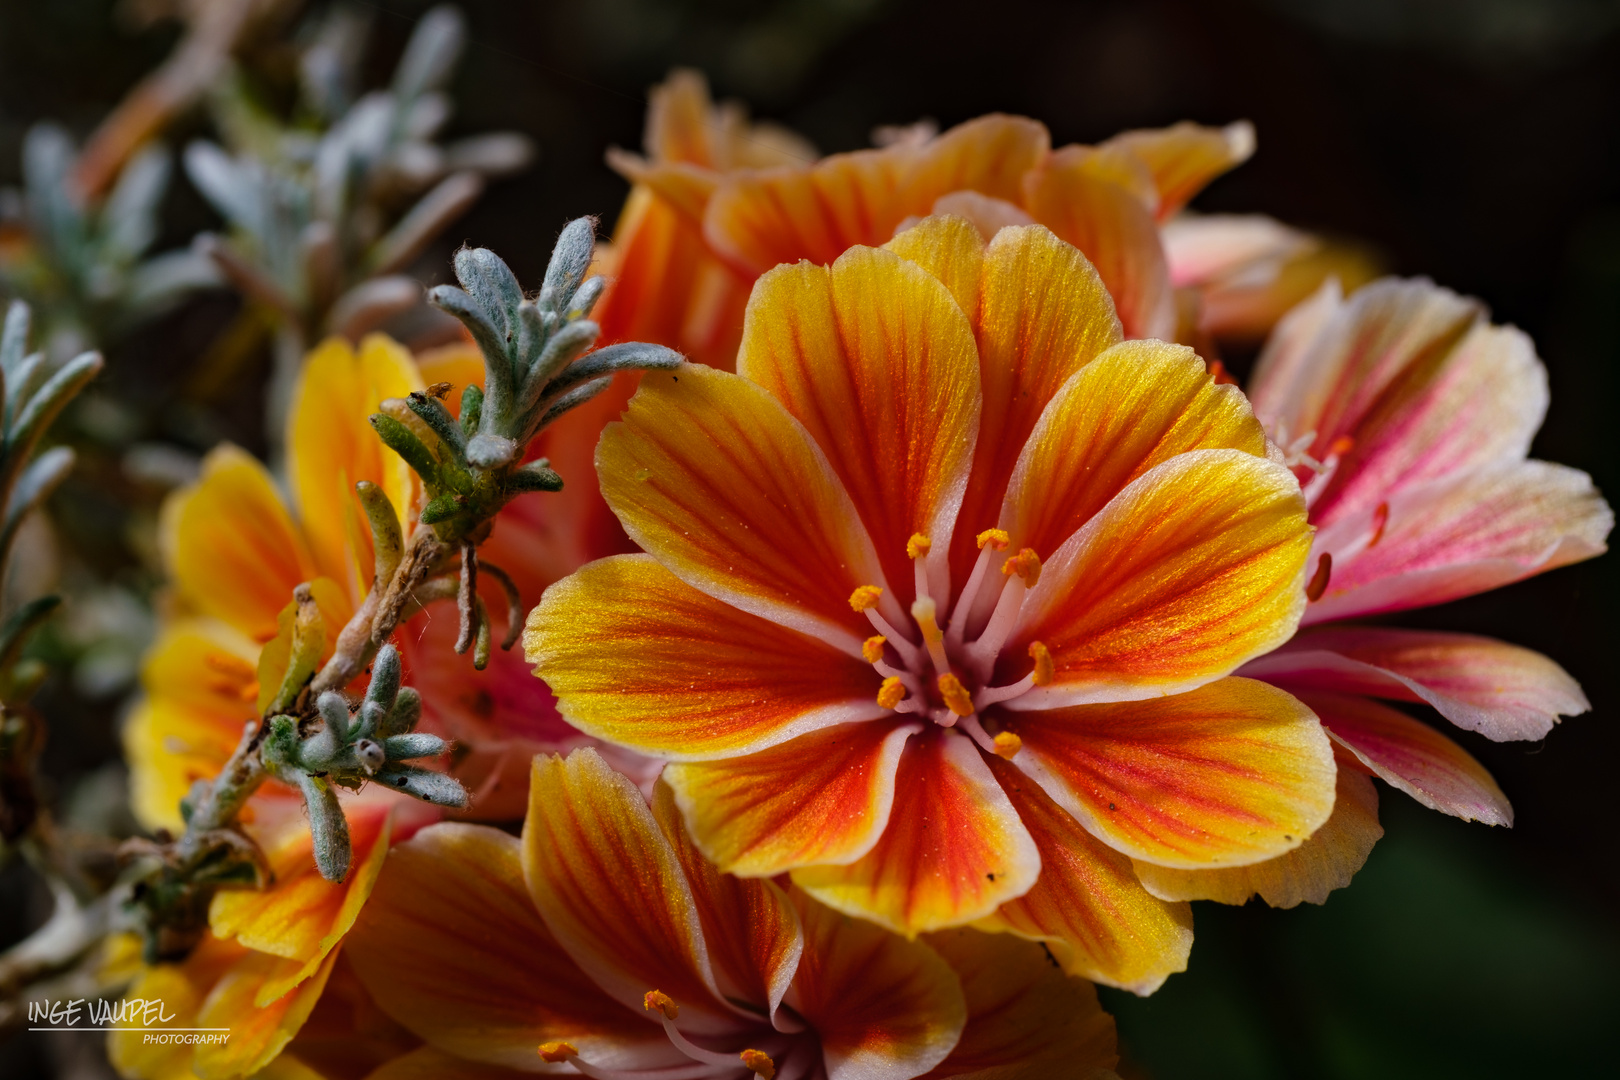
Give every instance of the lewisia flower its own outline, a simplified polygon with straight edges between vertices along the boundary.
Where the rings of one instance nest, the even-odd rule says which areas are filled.
[[[1492,325],[1481,305],[1423,280],[1389,279],[1366,286],[1346,299],[1332,283],[1282,320],[1260,359],[1250,392],[1255,411],[1295,463],[1316,528],[1307,628],[1277,652],[1247,664],[1242,673],[1283,686],[1309,704],[1361,772],[1371,772],[1435,810],[1491,824],[1512,825],[1512,807],[1487,771],[1447,735],[1375,699],[1425,703],[1458,726],[1498,741],[1541,739],[1564,716],[1590,708],[1578,685],[1555,661],[1529,650],[1475,635],[1348,624],[1350,620],[1454,600],[1601,554],[1613,514],[1584,472],[1526,458],[1549,403],[1545,372],[1529,339],[1517,329]],[[1321,900],[1358,870],[1380,833],[1370,782],[1343,776],[1360,794],[1339,803],[1334,822],[1295,854],[1245,871],[1177,875],[1143,866],[1143,880],[1159,895],[1240,901],[1257,891],[1274,905]]]
[[[634,786],[587,748],[567,757],[536,758],[522,841],[493,828],[458,824],[432,825],[395,850],[351,939],[350,959],[378,1004],[428,1044],[378,1071],[373,1077],[483,1077],[500,1067],[620,1080],[740,1078],[989,1077],[1110,1077],[1115,1056],[1113,1026],[1089,985],[1060,975],[1034,945],[961,929],[912,943],[823,907],[794,887],[724,876],[696,850],[683,830],[672,790],[660,782],[649,808]]]
[[[617,221],[605,269],[613,278],[596,311],[603,342],[648,341],[673,346],[695,361],[729,369],[733,366],[751,280],[710,252],[701,232],[704,207],[723,177],[732,171],[809,163],[817,157],[814,148],[799,136],[775,125],[748,122],[742,108],[734,102],[714,105],[702,74],[679,69],[651,92],[644,140],[645,158],[617,150],[609,151],[609,163],[635,185]]]
[[[745,299],[752,282],[775,265],[806,259],[828,265],[851,245],[882,245],[908,220],[938,212],[966,216],[988,237],[1003,225],[1041,223],[1088,255],[1114,299],[1126,336],[1172,338],[1178,327],[1177,301],[1157,229],[1211,180],[1249,157],[1255,141],[1247,122],[1216,129],[1183,123],[1162,130],[1126,132],[1096,147],[1073,145],[1053,150],[1046,127],[1032,119],[996,114],[966,122],[935,137],[920,127],[897,132],[888,146],[820,158],[774,129],[756,128],[744,139],[739,113],[708,114],[697,76],[681,72],[655,94],[648,121],[649,163],[618,153],[609,162],[636,184],[614,237],[621,300],[604,302],[618,313],[631,304],[648,313],[621,330],[604,316],[604,331],[618,337],[635,336],[680,348],[696,360],[731,370]],[[643,223],[650,206],[660,206],[670,240]],[[723,156],[704,149],[719,140],[733,149]],[[730,266],[731,279],[714,267]]]
[[[529,619],[524,646],[570,722],[599,738],[674,760],[664,772],[700,849],[725,872],[760,878],[785,873],[817,900],[909,935],[977,921],[1055,944],[1071,971],[1145,992],[1183,965],[1190,941],[1189,910],[1144,893],[1127,858],[1185,868],[1250,864],[1295,848],[1327,818],[1333,802],[1333,753],[1315,718],[1294,699],[1262,683],[1223,676],[1290,637],[1301,613],[1309,531],[1297,481],[1268,455],[1264,433],[1236,388],[1216,385],[1190,348],[1124,341],[1108,295],[1086,258],[1042,227],[1003,228],[987,246],[968,221],[928,218],[881,249],[854,247],[828,267],[780,266],[755,285],[736,375],[698,366],[646,376],[623,422],[607,428],[597,452],[603,495],[647,554],[600,560],[550,588]]]

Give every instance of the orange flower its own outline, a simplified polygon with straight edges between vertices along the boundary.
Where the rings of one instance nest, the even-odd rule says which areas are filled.
[[[1267,455],[1263,431],[1236,389],[1215,385],[1190,348],[1122,339],[1107,292],[1085,257],[1041,227],[1005,228],[986,246],[969,222],[929,218],[882,249],[852,248],[830,266],[779,266],[756,284],[736,375],[696,366],[646,377],[623,422],[607,428],[596,456],[605,496],[647,555],[603,559],[552,587],[530,617],[524,645],[572,724],[607,740],[675,760],[665,771],[699,847],[725,871],[757,878],[792,871],[796,883],[823,902],[910,935],[978,920],[1061,945],[1071,970],[1113,984],[1149,990],[1186,959],[1188,909],[1154,900],[1137,885],[1127,856],[1180,868],[1251,864],[1295,847],[1327,818],[1333,799],[1333,756],[1314,716],[1286,693],[1226,674],[1288,638],[1300,617],[1309,531],[1297,482]]]
[[[428,828],[396,850],[351,940],[351,961],[381,1008],[428,1043],[375,1076],[475,1077],[497,1067],[611,1078],[865,1077],[1112,1077],[1114,1029],[1089,985],[1061,976],[1034,945],[961,929],[911,943],[818,905],[797,888],[722,875],[692,846],[668,785],[658,785],[651,806],[590,749],[569,756],[536,758],[523,840],[486,827],[444,824]]]
[[[1215,130],[1185,123],[1161,130],[1127,132],[1095,147],[1074,145],[1052,150],[1046,127],[1028,118],[1000,115],[981,116],[933,138],[918,129],[878,149],[831,155],[818,160],[773,132],[742,138],[739,114],[710,111],[698,76],[680,72],[655,93],[648,121],[649,164],[619,153],[609,161],[636,184],[614,237],[621,300],[605,302],[625,324],[603,322],[610,339],[637,337],[682,349],[693,359],[731,370],[748,287],[774,265],[805,260],[828,265],[851,245],[882,245],[909,219],[941,212],[970,218],[987,238],[1003,225],[1041,223],[1088,255],[1114,299],[1127,337],[1171,338],[1177,329],[1177,305],[1158,227],[1214,178],[1250,156],[1254,135],[1246,122]]]

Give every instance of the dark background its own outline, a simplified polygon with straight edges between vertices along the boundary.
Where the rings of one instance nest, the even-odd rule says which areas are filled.
[[[873,126],[931,117],[945,126],[996,109],[1043,119],[1057,143],[1097,141],[1125,127],[1250,118],[1258,127],[1260,152],[1196,201],[1205,211],[1264,211],[1294,224],[1371,242],[1391,269],[1476,295],[1534,337],[1550,372],[1554,401],[1534,453],[1590,471],[1610,497],[1620,491],[1615,386],[1620,353],[1620,4],[1595,0],[1248,0],[990,4],[960,0],[595,1],[561,4],[466,0],[472,39],[456,83],[458,133],[509,127],[534,136],[543,156],[526,175],[500,183],[443,240],[433,266],[461,241],[493,247],[532,285],[562,222],[584,212],[612,221],[627,187],[601,163],[607,145],[639,147],[646,89],[676,63],[704,68],[719,95],[738,97],[832,151],[865,146]],[[1613,776],[1620,759],[1612,613],[1620,603],[1620,571],[1609,557],[1414,616],[1408,623],[1492,634],[1551,654],[1581,680],[1594,706],[1539,744],[1493,744],[1469,733],[1453,733],[1494,772],[1518,812],[1511,832],[1445,818],[1380,785],[1386,836],[1351,889],[1293,912],[1199,904],[1192,967],[1148,1000],[1104,990],[1136,1074],[1157,1077],[1501,1077],[1613,1070],[1620,881]],[[105,0],[0,0],[0,182],[15,182],[20,135],[37,118],[56,118],[82,137],[133,82],[166,54],[178,31],[171,25],[130,31]],[[186,400],[189,373],[233,302],[212,298],[152,327],[110,355],[110,390],[133,402],[145,434],[202,449],[218,436],[254,443],[258,371],[244,371],[203,407]],[[48,763],[62,788],[116,757],[115,711],[56,688],[44,700],[62,713]],[[63,492],[58,512],[96,536],[79,555],[103,575],[143,574],[115,492],[80,485]],[[374,3],[373,84],[384,79],[425,3]],[[215,221],[182,178],[169,196],[167,247]],[[201,111],[171,132],[172,146],[208,129]],[[22,889],[8,877],[0,901],[17,902]]]

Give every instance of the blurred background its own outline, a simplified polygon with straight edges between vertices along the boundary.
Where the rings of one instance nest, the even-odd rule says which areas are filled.
[[[527,284],[537,281],[559,226],[577,214],[600,214],[607,233],[628,187],[602,163],[608,146],[639,147],[648,87],[676,64],[703,69],[716,92],[803,133],[825,152],[867,146],[875,126],[930,118],[945,126],[997,109],[1044,120],[1057,143],[1098,141],[1126,127],[1251,119],[1259,130],[1259,153],[1198,198],[1202,211],[1265,212],[1294,225],[1368,243],[1388,269],[1471,293],[1532,335],[1551,374],[1552,407],[1534,454],[1589,471],[1612,501],[1620,490],[1615,417],[1620,360],[1620,4],[1610,0],[1030,0],[1006,6],[955,0],[607,0],[570,4],[461,0],[468,34],[444,139],[501,129],[529,136],[539,156],[521,172],[492,177],[482,198],[409,266],[426,282],[447,279],[449,253],[463,242],[495,248]],[[1498,744],[1452,732],[1493,771],[1518,812],[1512,831],[1459,823],[1380,786],[1385,835],[1351,889],[1289,912],[1199,904],[1192,967],[1147,1000],[1107,990],[1133,1075],[1158,1078],[1512,1077],[1612,1070],[1614,1018],[1620,1011],[1620,832],[1609,817],[1620,759],[1620,680],[1612,613],[1620,609],[1620,566],[1611,556],[1402,620],[1499,636],[1553,655],[1584,685],[1594,707],[1539,744]],[[107,335],[108,371],[64,423],[82,464],[50,505],[63,553],[25,544],[8,590],[55,578],[70,602],[37,648],[53,669],[36,703],[52,726],[42,765],[65,820],[95,829],[122,828],[117,726],[160,597],[152,528],[160,498],[221,438],[265,451],[262,388],[274,371],[274,342],[252,331],[236,292],[186,291],[166,315]],[[21,184],[24,133],[45,118],[81,141],[184,33],[163,0],[0,0],[0,187]],[[387,83],[426,2],[348,3],[363,33],[356,58],[363,88]],[[241,56],[248,97],[270,110],[294,96],[289,42],[328,6],[287,4],[282,44]],[[215,208],[177,167],[160,203],[151,252],[183,248],[196,231],[222,227]],[[4,1076],[100,1075],[89,1036],[44,1036],[87,1045],[82,1053],[32,1036],[0,1047]],[[16,865],[0,874],[0,947],[22,937],[49,908]],[[193,107],[167,129],[168,147],[219,137],[220,110]],[[1226,358],[1241,374],[1253,356]]]

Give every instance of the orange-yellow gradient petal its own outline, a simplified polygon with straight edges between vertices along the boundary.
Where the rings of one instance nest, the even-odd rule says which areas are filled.
[[[681,579],[712,596],[761,617],[821,637],[855,657],[870,625],[851,610],[847,598],[861,584],[882,584],[878,560],[850,498],[813,440],[775,398],[747,378],[686,364],[676,371],[648,373],[622,422],[608,426],[597,449],[597,466],[603,494],[632,538]]]
[[[444,823],[428,827],[393,850],[377,888],[346,944],[347,954],[366,986],[385,1011],[431,1045],[471,1060],[520,1068],[532,1066],[537,1044],[557,1038],[570,1041],[592,1060],[600,1060],[620,1044],[663,1044],[665,1036],[608,996],[564,953],[535,909],[523,877],[519,839],[485,826]]]
[[[1170,974],[1185,970],[1192,943],[1192,912],[1187,904],[1163,902],[1143,889],[1128,857],[1096,839],[1014,765],[996,758],[988,762],[1034,839],[1041,854],[1041,876],[1032,889],[974,925],[987,930],[1006,931],[1034,941],[1048,942],[1068,974],[1143,994],[1154,992]]]
[[[1104,1080],[1118,1060],[1114,1020],[1102,1009],[1094,987],[1055,968],[1041,946],[1005,935],[992,935],[961,928],[932,934],[924,940],[950,964],[962,984],[969,1022],[950,1056],[923,1079],[955,1077],[965,1080],[1047,1080],[1058,1077]]]
[[[224,443],[205,458],[198,483],[174,495],[164,509],[165,560],[185,602],[261,642],[275,636],[277,615],[288,604],[293,588],[314,576],[315,564],[268,471],[256,459],[238,448]]]
[[[1184,694],[1136,702],[1082,706],[1037,713],[1007,714],[1007,725],[1023,742],[1016,764],[1094,835],[1132,857],[1172,867],[1194,868],[1254,863],[1295,848],[1326,821],[1334,803],[1335,767],[1330,742],[1311,710],[1283,691],[1253,680],[1228,678]]]
[[[820,902],[907,935],[963,924],[990,914],[1001,904],[1028,891],[1035,883],[1041,867],[1037,846],[971,740],[955,732],[938,730],[910,740],[900,760],[889,822],[877,844],[859,860],[847,866],[818,866],[793,871],[793,881]]]
[[[1138,861],[1133,864],[1143,886],[1154,895],[1172,901],[1210,900],[1239,906],[1257,894],[1271,907],[1290,908],[1304,902],[1323,904],[1332,891],[1349,885],[1384,832],[1377,817],[1378,795],[1370,776],[1341,745],[1335,745],[1335,757],[1339,764],[1333,812],[1327,822],[1298,847],[1278,857],[1245,866],[1206,870],[1175,869]]]
[[[266,997],[267,988],[293,986],[288,971],[298,963],[251,950],[216,983],[196,1018],[199,1027],[228,1027],[232,1037],[223,1043],[198,1046],[193,1063],[194,1073],[205,1080],[245,1077],[257,1074],[276,1058],[304,1024],[320,998],[338,958],[336,953],[328,954],[305,979],[271,999]]]
[[[813,638],[741,611],[692,588],[647,555],[624,555],[593,562],[552,587],[530,615],[524,637],[525,653],[556,696],[565,718],[584,731],[649,754],[690,759],[728,757],[761,749],[830,725],[877,718],[885,712],[874,700],[881,681],[871,667]]]
[[[1242,120],[1220,128],[1212,128],[1184,121],[1162,129],[1129,131],[1113,137],[1102,145],[1127,151],[1146,166],[1152,178],[1157,196],[1156,216],[1162,221],[1171,217],[1212,180],[1247,160],[1254,152],[1256,140],[1253,125]]]
[[[774,1015],[790,985],[804,946],[798,916],[784,891],[771,881],[745,879],[721,872],[703,856],[687,832],[673,790],[661,780],[655,784],[652,802],[654,815],[681,864],[692,890],[716,975],[751,1005]]]
[[[1030,641],[1044,641],[1054,660],[1055,679],[1011,703],[1019,709],[1149,697],[1189,689],[1231,672],[1242,662],[1281,644],[1293,634],[1305,603],[1303,580],[1311,537],[1298,484],[1284,467],[1238,449],[1184,453],[1140,475],[1049,558],[1020,618],[1020,629],[1003,656],[1022,657]]]
[[[966,1004],[958,981],[942,957],[921,942],[904,940],[867,921],[851,917],[809,900],[801,891],[791,892],[803,925],[805,948],[795,979],[796,1007],[819,1037],[828,1077],[918,1076],[941,1062],[960,1040],[967,1017]]]
[[[921,533],[945,552],[968,477],[979,420],[979,364],[969,320],[942,283],[919,266],[881,249],[854,248],[840,256],[830,269],[804,264],[777,268],[760,279],[751,298],[737,370],[773,394],[815,439],[855,503],[891,585],[900,587],[914,576],[906,540]],[[942,575],[944,560],[933,560]]]
[[[647,991],[658,988],[680,1004],[683,1025],[702,1032],[727,1013],[720,1003],[695,902],[679,860],[637,788],[590,749],[580,749],[566,758],[545,754],[534,759],[522,854],[524,875],[535,905],[565,952],[611,996],[633,1010],[640,1010]]]
[[[307,357],[295,391],[288,423],[288,475],[301,522],[319,572],[339,582],[355,604],[370,588],[372,572],[370,532],[353,486],[362,479],[375,483],[387,494],[404,525],[413,497],[413,474],[401,458],[384,446],[367,420],[385,398],[403,398],[424,385],[408,350],[381,334],[370,334],[354,349],[342,338],[333,337],[318,345]]]
[[[1016,204],[1021,197],[1024,175],[1041,161],[1050,151],[1050,136],[1042,123],[1025,117],[990,113],[955,126],[923,146],[904,186],[905,206],[910,214],[925,214],[938,198],[952,192],[969,191]]]
[[[1067,382],[1042,415],[1019,457],[998,523],[1009,532],[1013,551],[1028,545],[1038,552],[1053,552],[1133,479],[1179,454],[1202,449],[1236,449],[1264,458],[1266,451],[1265,433],[1236,386],[1216,384],[1203,363],[1189,348],[1156,342],[1126,342],[1109,349]]]
[[[1080,249],[1094,265],[1116,303],[1126,337],[1171,338],[1177,323],[1168,265],[1153,215],[1136,194],[1109,176],[1111,160],[1094,149],[1074,146],[1057,151],[1024,178],[1024,205],[1037,221],[1051,229],[1060,238]]]
[[[745,757],[712,762],[670,763],[664,772],[697,845],[725,872],[751,877],[772,876],[801,866],[850,863],[869,852],[888,823],[894,796],[896,771],[906,739],[920,730],[920,725],[865,723],[835,726]]]

